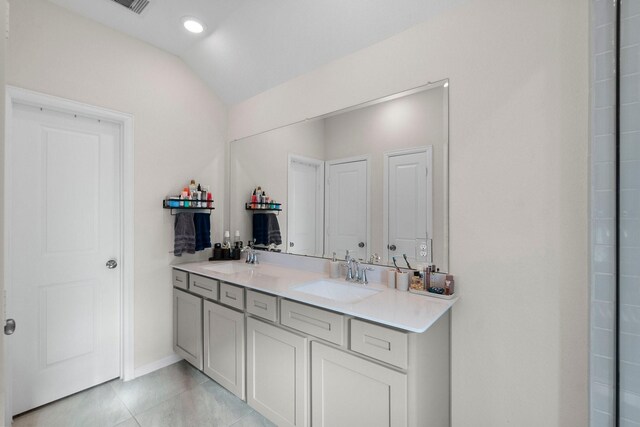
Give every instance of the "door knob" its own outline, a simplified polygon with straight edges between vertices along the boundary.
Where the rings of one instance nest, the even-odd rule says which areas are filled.
[[[289,245],[290,247],[294,247],[294,242],[290,242]]]
[[[363,242],[359,242],[358,247],[361,248],[365,247],[365,243]]]
[[[388,246],[389,250],[394,251],[396,250],[396,245],[392,245],[394,244]]]
[[[106,267],[109,269],[113,269],[117,267],[117,261],[113,259],[106,261]]]
[[[12,335],[15,331],[16,327],[16,323],[15,320],[10,318],[11,319],[6,319],[6,322],[4,328],[4,334],[7,335]]]

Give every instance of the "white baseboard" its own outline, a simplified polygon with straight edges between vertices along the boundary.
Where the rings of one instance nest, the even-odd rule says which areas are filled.
[[[135,369],[134,376],[136,378],[147,374],[175,363],[183,359],[183,358],[176,354],[171,355],[166,357]]]

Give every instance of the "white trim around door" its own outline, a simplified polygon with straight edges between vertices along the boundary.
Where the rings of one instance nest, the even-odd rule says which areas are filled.
[[[121,211],[121,270],[121,359],[120,376],[125,381],[135,378],[134,363],[134,251],[134,213],[132,208],[134,201],[134,167],[133,134],[134,119],[131,114],[123,113],[62,98],[7,85],[6,90],[6,107],[5,152],[12,142],[10,132],[12,127],[13,105],[18,104],[28,105],[117,123],[120,127],[121,137],[121,177],[120,181]],[[11,421],[11,388],[5,387],[5,416]],[[11,189],[7,179],[11,166],[5,157],[4,191],[6,200]],[[4,277],[5,287],[10,276],[8,257],[7,238],[4,242],[5,255],[4,260],[5,268]],[[9,360],[7,349],[10,345],[10,338],[5,348],[4,384],[10,384],[8,364]],[[10,206],[5,204],[5,221],[3,225],[6,233],[11,215]]]

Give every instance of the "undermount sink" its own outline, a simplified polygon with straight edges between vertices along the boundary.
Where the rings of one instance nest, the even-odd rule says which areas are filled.
[[[217,273],[229,275],[243,272],[252,271],[255,267],[255,265],[241,263],[231,262],[222,262],[224,263],[215,264],[201,268]]]
[[[380,292],[379,290],[367,288],[362,285],[357,286],[344,283],[344,284],[332,281],[324,280],[321,280],[293,287],[292,286],[291,290],[332,300],[345,303],[352,303],[361,301]]]

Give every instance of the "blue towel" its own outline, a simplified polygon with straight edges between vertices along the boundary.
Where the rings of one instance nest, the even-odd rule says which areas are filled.
[[[261,245],[267,245],[268,243],[267,218],[266,214],[259,213],[253,213],[253,238],[255,243]]]
[[[200,251],[212,247],[211,241],[210,220],[210,214],[206,213],[194,213],[195,237],[195,250]]]

